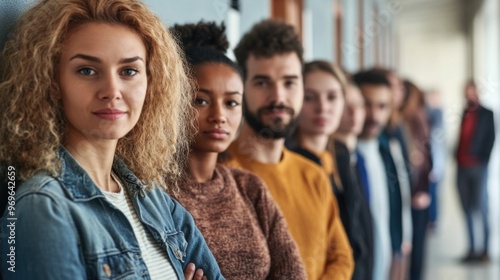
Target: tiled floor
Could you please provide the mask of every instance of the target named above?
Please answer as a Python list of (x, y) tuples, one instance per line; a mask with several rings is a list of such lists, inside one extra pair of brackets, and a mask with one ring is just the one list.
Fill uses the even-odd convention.
[[(427, 256), (425, 272), (425, 280), (500, 280), (500, 259), (497, 257), (498, 253), (494, 253), (489, 264), (464, 265), (457, 260), (465, 254), (467, 249), (465, 227), (461, 208), (459, 204), (458, 195), (456, 191), (454, 178), (455, 170), (452, 162), (450, 162), (448, 170), (449, 171), (441, 190), (441, 204), (440, 223), (436, 231), (428, 235), (427, 250)], [(495, 229), (493, 229), (491, 241), (491, 246), (497, 246), (498, 240)], [(498, 213), (494, 212), (490, 215), (490, 220), (498, 218)], [(493, 209), (498, 209), (498, 205), (493, 201)]]

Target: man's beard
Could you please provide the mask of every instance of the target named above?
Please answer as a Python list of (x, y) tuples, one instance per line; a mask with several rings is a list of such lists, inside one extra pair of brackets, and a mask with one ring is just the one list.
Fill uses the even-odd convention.
[(474, 100), (468, 100), (467, 103), (467, 107), (472, 110), (476, 109), (478, 107), (479, 103)]
[[(375, 129), (377, 130), (380, 135), (381, 131), (381, 126), (379, 122), (374, 120), (368, 119), (366, 119), (364, 125), (364, 126), (360, 135), (363, 138), (371, 138), (376, 137), (376, 135), (372, 135), (371, 131)], [(367, 128), (371, 128), (370, 130)]]
[[(296, 121), (295, 114), (293, 108), (288, 107), (281, 105), (272, 104), (268, 106), (260, 108), (257, 112), (257, 114), (252, 113), (248, 108), (245, 101), (243, 103), (243, 111), (244, 119), (253, 130), (261, 137), (268, 139), (281, 139), (290, 136), (296, 125)], [(287, 124), (284, 123), (282, 118), (279, 117), (272, 119), (269, 125), (264, 124), (262, 120), (262, 115), (273, 110), (285, 110), (290, 114), (291, 118), (290, 122)]]

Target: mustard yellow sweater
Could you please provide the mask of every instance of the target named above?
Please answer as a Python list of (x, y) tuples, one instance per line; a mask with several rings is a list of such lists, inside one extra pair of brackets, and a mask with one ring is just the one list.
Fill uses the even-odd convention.
[(284, 149), (281, 161), (276, 164), (269, 164), (261, 163), (251, 159), (251, 147), (238, 146), (238, 142), (234, 142), (229, 149), (230, 160), (229, 165), (250, 170), (261, 177), (268, 187), (273, 197), (282, 211), (292, 236), (297, 244), (309, 279), (347, 280), (351, 279), (354, 266), (352, 251), (340, 218), (337, 202), (332, 192), (330, 183), (324, 171), (313, 163), (302, 157)]

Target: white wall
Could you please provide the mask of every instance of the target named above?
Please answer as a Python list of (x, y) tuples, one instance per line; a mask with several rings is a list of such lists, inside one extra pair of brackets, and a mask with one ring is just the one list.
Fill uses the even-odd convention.
[(6, 39), (8, 34), (13, 27), (15, 22), (21, 13), (27, 9), (30, 6), (35, 3), (35, 0), (25, 0), (7, 1), (1, 0), (0, 3), (0, 50), (2, 50)]
[(408, 77), (424, 90), (435, 89), (441, 92), (445, 111), (445, 122), (447, 126), (447, 134), (450, 141), (450, 149), (453, 149), (460, 120), (463, 102), (463, 87), (467, 79), (467, 38), (461, 28), (460, 19), (460, 6), (453, 4), (439, 6), (436, 2), (436, 6), (429, 10), (419, 10), (408, 4), (403, 5), (396, 19), (396, 31), (399, 41), (399, 63), (397, 67), (403, 76)]
[(500, 5), (497, 0), (487, 0), (482, 6), (480, 10), (474, 19), (472, 42), (473, 51), (474, 76), (479, 89), (481, 101), (484, 106), (493, 110), (496, 116), (496, 139), (489, 165), (489, 180), (488, 185), (489, 197), (491, 230), (490, 249), (496, 256), (500, 255), (499, 249), (500, 247), (500, 178), (500, 95), (500, 56), (499, 52), (500, 46)]
[(358, 40), (359, 29), (358, 12), (358, 7), (356, 4), (357, 1), (349, 0), (342, 0), (343, 8), (343, 15), (342, 38), (341, 50), (342, 58), (342, 64), (348, 72), (355, 72), (359, 70), (359, 52), (362, 51), (362, 46), (359, 45)]
[(143, 0), (155, 13), (161, 17), (163, 22), (168, 25), (175, 23), (179, 23), (196, 22), (202, 19), (209, 21), (221, 22), (226, 20), (229, 8), (229, 0), (189, 0), (175, 1), (171, 0), (167, 1), (163, 0)]
[(306, 0), (305, 4), (307, 19), (304, 23), (310, 23), (308, 24), (304, 24), (304, 31), (306, 34), (304, 42), (305, 47), (313, 48), (310, 53), (312, 59), (322, 59), (330, 61), (334, 61), (334, 46), (335, 32), (334, 28), (335, 24), (333, 1), (331, 0)]
[(241, 24), (241, 32), (244, 33), (246, 32), (256, 23), (271, 16), (271, 8), (269, 0), (240, 0)]

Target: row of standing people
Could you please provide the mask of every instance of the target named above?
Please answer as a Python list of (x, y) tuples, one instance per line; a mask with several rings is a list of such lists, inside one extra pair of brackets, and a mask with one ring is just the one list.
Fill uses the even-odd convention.
[[(130, 274), (136, 277), (201, 278), (204, 272), (210, 280), (225, 277), (232, 279), (401, 279), (405, 279), (410, 253), (412, 279), (419, 279), (423, 255), (430, 166), (429, 135), (419, 103), (419, 90), (409, 82), (405, 96), (394, 72), (376, 69), (359, 73), (348, 80), (341, 71), (327, 63), (319, 61), (303, 64), (301, 42), (291, 26), (271, 21), (258, 22), (242, 39), (235, 50), (239, 66), (223, 55), (228, 44), (220, 27), (210, 23), (176, 26), (170, 31), (176, 35), (182, 50), (177, 49), (172, 38), (146, 10), (131, 9), (127, 1), (117, 1), (123, 6), (79, 4), (85, 16), (75, 13), (61, 32), (51, 34), (59, 44), (59, 54), (48, 46), (49, 61), (59, 74), (43, 74), (53, 79), (40, 95), (44, 97), (53, 131), (44, 136), (46, 146), (38, 158), (32, 158), (34, 151), (40, 152), (40, 135), (25, 132), (39, 119), (12, 114), (23, 102), (17, 98), (24, 90), (14, 87), (14, 81), (29, 63), (18, 69), (9, 63), (1, 83), (12, 121), (1, 130), (18, 136), (20, 130), (32, 137), (20, 147), (10, 135), (5, 138), (21, 159), (7, 149), (1, 151), (6, 160), (21, 168), (23, 183), (16, 194), (18, 229), (18, 262), (30, 264), (30, 268), (18, 267), (19, 274), (26, 279), (33, 275), (54, 277), (52, 263), (59, 263), (58, 277), (75, 276), (99, 278)], [(19, 36), (5, 53), (11, 56), (18, 45), (27, 44), (26, 53), (34, 47), (22, 40), (34, 26), (20, 22)], [(33, 9), (31, 13), (40, 15), (60, 4), (47, 1)], [(6, 212), (2, 221), (2, 257), (9, 254), (4, 223), (8, 223)], [(187, 82), (186, 72), (192, 74), (195, 83), (194, 98)], [(148, 24), (155, 27), (163, 43), (146, 31)], [(38, 263), (32, 256), (42, 256), (49, 248), (52, 256)], [(29, 234), (35, 227), (47, 229), (35, 238)], [(128, 11), (132, 20), (120, 17), (117, 7)], [(194, 116), (197, 131), (193, 134), (188, 119)], [(133, 14), (141, 14), (144, 26), (138, 26)], [(7, 279), (9, 268), (3, 261), (2, 273)], [(186, 70), (179, 61), (182, 55), (188, 60)], [(189, 213), (170, 196), (176, 198), (194, 217), (195, 225)], [(41, 100), (33, 98), (32, 111)], [(194, 135), (186, 150), (188, 133)], [(321, 168), (290, 149), (320, 164)], [(153, 185), (165, 186), (166, 193)], [(287, 136), (290, 150), (284, 147)], [(196, 273), (192, 263), (201, 268)], [(96, 238), (94, 230), (104, 236)]]
[[(270, 21), (260, 23), (242, 39), (236, 52), (242, 70), (223, 55), (220, 48), (212, 49), (200, 45), (179, 47), (171, 33), (181, 32), (182, 26), (170, 32), (144, 4), (129, 0), (85, 0), (63, 1), (49, 0), (38, 3), (22, 15), (2, 54), (2, 74), (0, 84), (2, 124), (0, 153), (3, 167), (9, 170), (6, 187), (8, 200), (1, 219), (1, 276), (6, 279), (225, 279), (350, 279), (354, 264), (352, 254), (326, 174), (312, 163), (284, 149), (284, 138), (301, 108), (303, 95), (302, 78), (302, 49), (299, 38), (291, 26)], [(246, 120), (232, 146), (227, 164), (253, 169), (262, 179), (251, 173), (217, 164), (220, 155), (235, 137), (243, 114)], [(183, 202), (192, 215), (172, 196)]]

